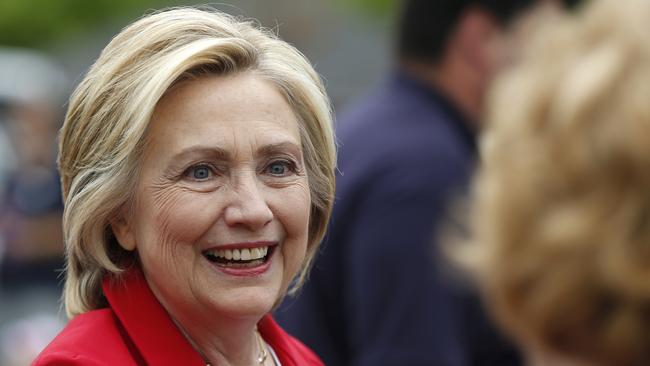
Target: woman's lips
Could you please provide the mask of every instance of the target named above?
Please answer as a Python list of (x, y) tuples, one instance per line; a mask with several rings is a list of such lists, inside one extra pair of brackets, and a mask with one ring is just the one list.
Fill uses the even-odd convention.
[(271, 264), (271, 258), (275, 249), (278, 244), (277, 242), (250, 242), (248, 243), (237, 243), (222, 245), (203, 251), (204, 257), (214, 265), (219, 270), (227, 274), (237, 276), (257, 276), (262, 274), (267, 271)]

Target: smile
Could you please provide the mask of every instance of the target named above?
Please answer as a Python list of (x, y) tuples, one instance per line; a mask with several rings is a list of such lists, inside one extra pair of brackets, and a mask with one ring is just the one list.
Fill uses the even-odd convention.
[(264, 270), (268, 268), (269, 261), (272, 256), (277, 245), (275, 242), (264, 242), (260, 243), (246, 243), (226, 245), (216, 248), (212, 248), (204, 251), (203, 254), (206, 259), (221, 269), (226, 270), (227, 273), (233, 274), (237, 274), (238, 270), (248, 271), (258, 269)]

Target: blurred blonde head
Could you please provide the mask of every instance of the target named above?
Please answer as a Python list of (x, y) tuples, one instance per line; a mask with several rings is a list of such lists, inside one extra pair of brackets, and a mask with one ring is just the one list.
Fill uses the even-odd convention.
[(302, 284), (325, 231), (331, 210), (334, 188), (335, 148), (330, 107), (322, 82), (305, 57), (293, 47), (252, 23), (216, 11), (190, 8), (176, 8), (149, 15), (127, 27), (110, 42), (73, 94), (60, 136), (59, 164), (65, 201), (64, 226), (67, 260), (64, 300), (67, 313), (72, 316), (104, 306), (100, 280), (108, 273), (119, 274), (133, 259), (133, 253), (121, 249), (110, 228), (110, 220), (116, 217), (119, 210), (133, 203), (141, 156), (146, 143), (146, 131), (156, 104), (169, 89), (181, 81), (208, 75), (226, 75), (249, 72), (272, 83), (285, 97), (298, 119), (310, 187), (312, 203), (307, 257), (295, 283), (294, 290)]
[(650, 3), (646, 0), (595, 0), (576, 15), (556, 19), (532, 39), (518, 64), (500, 79), (493, 90), (488, 110), (488, 126), (482, 141), (483, 166), (475, 183), (476, 200), (473, 207), (473, 238), (464, 258), (474, 265), (490, 305), (501, 324), (527, 348), (599, 365), (617, 366), (650, 365), (650, 31)]

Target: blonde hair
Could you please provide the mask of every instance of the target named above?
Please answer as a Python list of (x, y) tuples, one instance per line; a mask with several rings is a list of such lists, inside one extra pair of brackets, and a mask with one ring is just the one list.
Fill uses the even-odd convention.
[(295, 48), (249, 21), (241, 20), (215, 10), (188, 8), (174, 8), (148, 15), (127, 27), (108, 44), (71, 97), (68, 111), (60, 135), (60, 151), (59, 162), (65, 203), (64, 228), (67, 260), (64, 302), (69, 317), (106, 305), (101, 288), (101, 280), (108, 273), (118, 275), (133, 254), (125, 251), (117, 244), (109, 223), (120, 208), (132, 202), (147, 128), (154, 108), (165, 92), (179, 81), (207, 74), (223, 75), (249, 71), (273, 84), (284, 95), (298, 119), (312, 199), (307, 256), (294, 284), (294, 290), (302, 284), (325, 231), (332, 207), (336, 156), (330, 105), (320, 78), (305, 57)]
[(473, 238), (463, 253), (475, 267), (489, 304), (502, 325), (526, 346), (602, 365), (637, 366), (650, 364), (650, 31), (650, 3), (646, 0), (595, 0), (578, 15), (565, 15), (537, 33), (523, 54), (521, 62), (498, 81), (490, 97), (487, 126), (482, 142), (482, 167), (475, 183), (475, 199), (472, 212)]

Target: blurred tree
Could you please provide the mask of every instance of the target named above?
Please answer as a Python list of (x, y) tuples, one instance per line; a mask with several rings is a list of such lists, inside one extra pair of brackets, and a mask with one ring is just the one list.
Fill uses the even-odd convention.
[(335, 0), (342, 6), (351, 7), (374, 17), (378, 17), (383, 19), (390, 18), (396, 9), (397, 8), (398, 0)]
[(1, 0), (0, 5), (0, 45), (43, 48), (59, 40), (88, 32), (88, 30), (116, 23), (125, 23), (150, 9), (163, 7), (171, 4), (173, 0), (55, 0)]

